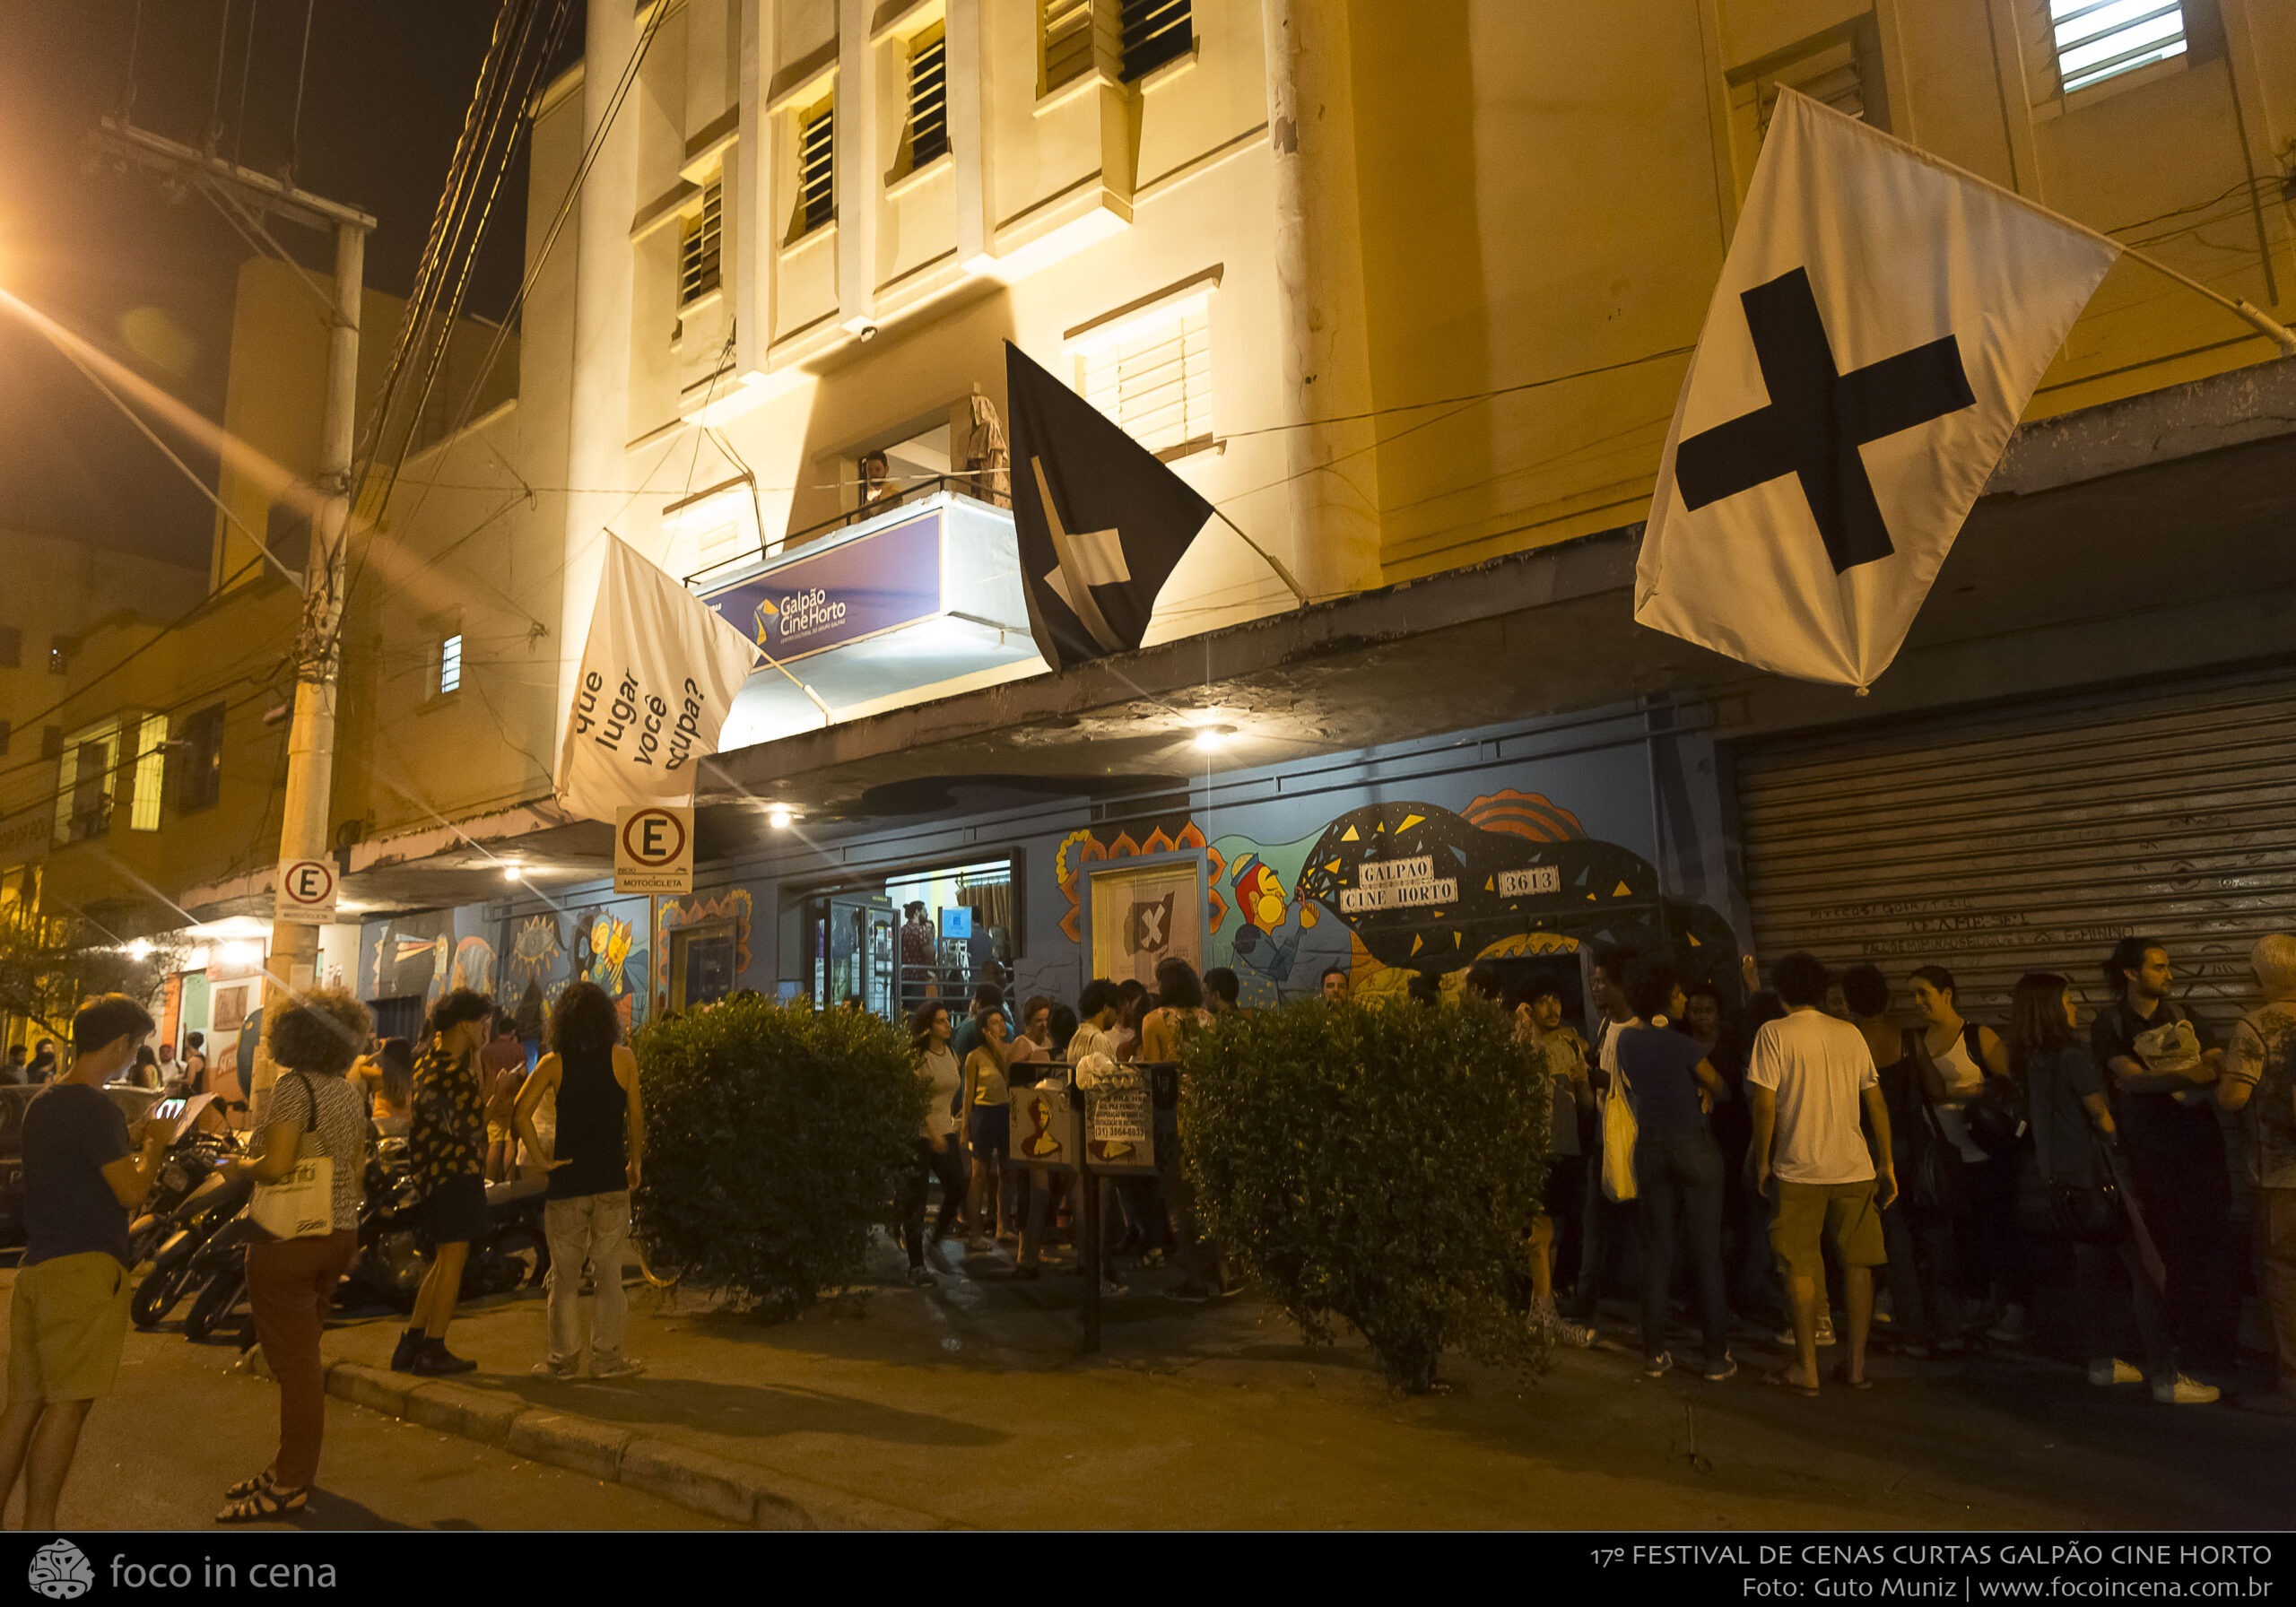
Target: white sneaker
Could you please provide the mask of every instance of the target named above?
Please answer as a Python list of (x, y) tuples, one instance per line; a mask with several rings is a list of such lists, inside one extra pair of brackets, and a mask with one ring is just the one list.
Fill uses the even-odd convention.
[(2220, 1398), (2220, 1392), (2216, 1387), (2200, 1383), (2182, 1375), (2179, 1375), (2171, 1380), (2155, 1380), (2150, 1388), (2155, 1403), (2176, 1405), (2213, 1403)]
[(581, 1376), (578, 1359), (569, 1359), (561, 1362), (546, 1359), (533, 1365), (529, 1369), (532, 1377), (551, 1378), (560, 1381), (570, 1381)]
[(2108, 1387), (2144, 1383), (2144, 1376), (2141, 1370), (2127, 1361), (2117, 1359), (2090, 1361), (2087, 1368), (2088, 1381), (2092, 1386)]
[(644, 1361), (623, 1356), (614, 1356), (601, 1359), (594, 1358), (590, 1370), (590, 1377), (595, 1379), (609, 1379), (634, 1377), (643, 1372), (645, 1365)]
[(2021, 1344), (2030, 1337), (2030, 1328), (2025, 1309), (2022, 1305), (2011, 1304), (2005, 1306), (2000, 1319), (1986, 1330), (1986, 1337), (1998, 1343), (2011, 1345)]

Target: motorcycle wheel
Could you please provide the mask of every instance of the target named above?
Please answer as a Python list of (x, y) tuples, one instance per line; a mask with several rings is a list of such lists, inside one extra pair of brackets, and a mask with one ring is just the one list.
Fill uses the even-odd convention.
[(485, 1245), (481, 1277), (486, 1293), (505, 1293), (539, 1284), (549, 1264), (546, 1242), (537, 1231), (520, 1224), (506, 1229)]
[(205, 1342), (245, 1296), (246, 1287), (243, 1271), (234, 1268), (219, 1273), (196, 1300), (185, 1324), (186, 1337), (194, 1342)]
[(131, 1319), (139, 1329), (151, 1329), (161, 1323), (182, 1298), (191, 1270), (188, 1257), (171, 1265), (155, 1268), (138, 1287), (131, 1301)]

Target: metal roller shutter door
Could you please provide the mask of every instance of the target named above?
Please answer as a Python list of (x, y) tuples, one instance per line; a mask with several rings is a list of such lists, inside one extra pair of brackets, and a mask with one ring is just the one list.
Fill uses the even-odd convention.
[(1834, 966), (1872, 960), (1900, 987), (1912, 967), (1934, 961), (1954, 971), (1963, 1008), (1999, 1021), (2016, 977), (2028, 970), (2058, 970), (2074, 978), (2092, 1005), (2101, 995), (2100, 962), (2119, 936), (2143, 934), (2167, 942), (2179, 972), (2178, 993), (2203, 1014), (2221, 1020), (2252, 1002), (2246, 955), (2258, 934), (2296, 925), (2296, 679), (2284, 670), (2131, 693), (2102, 692), (1897, 725), (1875, 732), (1780, 740), (1741, 753), (1738, 792), (1748, 897), (1762, 959), (1805, 948)]

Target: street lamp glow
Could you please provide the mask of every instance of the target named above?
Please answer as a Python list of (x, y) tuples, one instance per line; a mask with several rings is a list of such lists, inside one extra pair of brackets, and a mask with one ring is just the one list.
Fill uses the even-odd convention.
[(786, 830), (791, 825), (793, 817), (790, 810), (787, 805), (777, 804), (768, 809), (767, 817), (769, 825), (775, 830)]
[(503, 867), (502, 873), (506, 881), (516, 882), (522, 881), (524, 874), (524, 867), (518, 862), (507, 862)]
[(1197, 728), (1193, 738), (1193, 744), (1197, 750), (1206, 752), (1213, 751), (1224, 745), (1234, 734), (1234, 727), (1224, 725), (1208, 725)]
[(140, 961), (149, 958), (153, 951), (154, 945), (147, 939), (138, 938), (124, 945), (124, 951), (131, 959)]

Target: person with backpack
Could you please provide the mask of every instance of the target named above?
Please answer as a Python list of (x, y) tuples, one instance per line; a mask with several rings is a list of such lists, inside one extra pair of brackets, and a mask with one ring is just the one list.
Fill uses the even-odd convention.
[(1911, 973), (1911, 994), (1923, 1022), (1905, 1040), (1918, 1081), (1940, 1131), (1960, 1156), (1967, 1186), (1967, 1211), (1960, 1216), (1956, 1242), (1961, 1265), (1996, 1315), (1985, 1336), (2000, 1344), (2019, 1344), (2031, 1335), (2027, 1315), (2033, 1281), (2017, 1218), (2018, 1184), (2026, 1150), (2024, 1096), (2012, 1072), (2006, 1044), (1990, 1029), (1965, 1021), (1957, 1009), (1954, 977), (1942, 966), (1924, 965)]
[[(2218, 1399), (2217, 1389), (2186, 1377), (2178, 1370), (2174, 1339), (2155, 1284), (2156, 1269), (2148, 1265), (2112, 1152), (2119, 1139), (2100, 1070), (2080, 1042), (2078, 1007), (2066, 977), (2050, 972), (2022, 977), (2012, 996), (2011, 1059), (2028, 1090), (2037, 1161), (2049, 1194), (2052, 1220), (2071, 1245), (2089, 1342), (2088, 1378), (2099, 1388), (2148, 1381), (2153, 1400), (2164, 1404), (2205, 1404)], [(2131, 1311), (2146, 1361), (2143, 1372), (2112, 1353), (2112, 1278), (2116, 1264), (2126, 1274)]]
[(2167, 949), (2155, 939), (2122, 939), (2105, 963), (2106, 982), (2114, 1000), (2092, 1022), (2092, 1055), (2109, 1080), (2109, 1098), (2135, 1185), (2168, 1273), (2168, 1311), (2180, 1350), (2204, 1369), (2229, 1369), (2235, 1364), (2239, 1300), (2235, 1288), (2230, 1177), (2213, 1091), (2223, 1058), (2209, 1030), (2169, 996), (2175, 977)]

